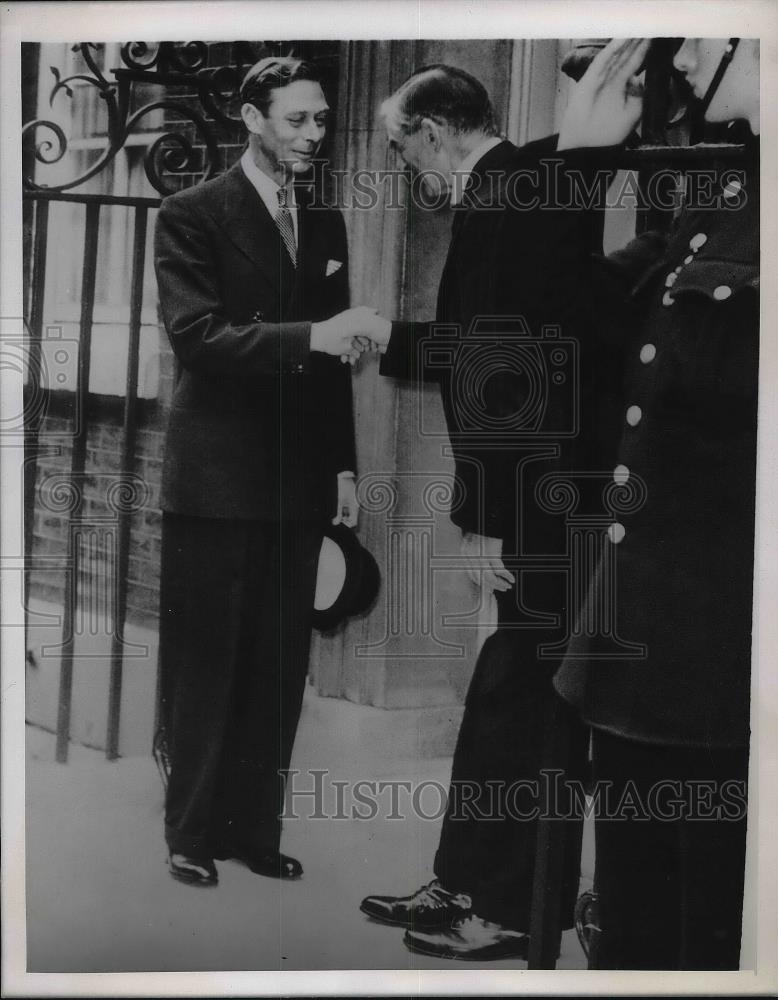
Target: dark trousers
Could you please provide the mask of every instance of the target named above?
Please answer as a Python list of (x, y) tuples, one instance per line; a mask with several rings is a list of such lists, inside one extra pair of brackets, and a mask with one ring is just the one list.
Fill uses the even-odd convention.
[(209, 857), (222, 845), (278, 849), (282, 798), (301, 706), (308, 664), (311, 610), (322, 530), (313, 524), (223, 520), (164, 514), (161, 569), (160, 664), (161, 717), (171, 764), (165, 807), (165, 834), (170, 851)]
[(619, 814), (595, 819), (596, 857), (595, 888), (599, 896), (601, 932), (591, 968), (606, 969), (695, 970), (736, 970), (739, 966), (745, 855), (747, 750), (710, 749), (658, 746), (635, 742), (597, 730), (593, 735), (595, 789), (598, 782), (612, 782), (607, 795), (611, 808), (623, 801), (631, 803)]
[[(550, 682), (558, 663), (538, 660), (537, 645), (550, 639), (544, 630), (507, 627), (517, 621), (514, 591), (497, 595), (499, 614), (497, 631), (486, 641), (479, 656), (466, 698), (465, 709), (453, 760), (451, 786), (433, 871), (447, 889), (470, 893), (477, 916), (528, 932), (533, 885), (538, 806), (542, 806), (544, 782), (554, 777), (541, 775), (545, 730), (552, 700), (558, 705), (563, 725), (569, 726), (570, 750), (566, 771), (568, 777), (585, 780), (588, 733), (576, 716), (556, 695)], [(573, 912), (578, 891), (583, 821), (561, 792), (554, 805), (564, 815), (575, 813), (577, 818), (562, 819), (565, 835), (561, 908), (563, 927), (573, 927)]]

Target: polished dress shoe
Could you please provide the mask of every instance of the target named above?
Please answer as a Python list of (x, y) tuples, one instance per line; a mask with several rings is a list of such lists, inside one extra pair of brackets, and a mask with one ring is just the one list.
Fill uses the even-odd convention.
[(451, 927), (435, 931), (409, 930), (405, 932), (404, 941), (409, 950), (433, 957), (469, 961), (491, 961), (503, 959), (527, 959), (530, 936), (523, 932), (506, 928), (499, 924), (486, 921), (472, 913), (455, 922)]
[(199, 886), (215, 886), (218, 882), (218, 875), (212, 859), (208, 858), (193, 858), (180, 853), (170, 852), (168, 856), (168, 867), (171, 875), (174, 879), (187, 884)]
[(450, 926), (455, 920), (467, 914), (471, 908), (471, 898), (463, 893), (454, 893), (444, 888), (437, 879), (424, 886), (411, 896), (403, 897), (381, 896), (367, 896), (360, 905), (360, 910), (371, 918), (389, 924), (412, 928), (423, 927), (438, 928)]
[(289, 880), (299, 878), (303, 873), (303, 868), (299, 861), (273, 849), (242, 848), (238, 847), (226, 846), (215, 851), (214, 856), (220, 860), (236, 860), (246, 865), (253, 873), (269, 877)]

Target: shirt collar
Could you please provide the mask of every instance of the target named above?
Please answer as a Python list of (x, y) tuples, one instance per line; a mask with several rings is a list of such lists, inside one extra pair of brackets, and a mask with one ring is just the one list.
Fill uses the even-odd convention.
[(453, 182), (450, 200), (452, 206), (460, 204), (470, 175), (477, 164), (490, 150), (504, 141), (500, 136), (493, 136), (485, 140), (468, 154), (463, 160), (457, 170), (453, 172)]
[[(280, 190), (280, 186), (257, 166), (251, 155), (250, 149), (246, 149), (242, 155), (240, 161), (243, 170), (247, 178), (255, 189), (266, 206), (270, 214), (274, 219), (278, 211), (279, 205), (277, 192)], [(293, 184), (288, 184), (287, 206), (293, 212), (297, 208)]]

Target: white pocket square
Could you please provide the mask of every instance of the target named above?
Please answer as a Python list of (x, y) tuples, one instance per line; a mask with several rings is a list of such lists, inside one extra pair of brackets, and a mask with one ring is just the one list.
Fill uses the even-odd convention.
[(335, 273), (343, 266), (343, 262), (338, 260), (332, 259), (328, 259), (326, 266), (326, 276), (328, 277)]

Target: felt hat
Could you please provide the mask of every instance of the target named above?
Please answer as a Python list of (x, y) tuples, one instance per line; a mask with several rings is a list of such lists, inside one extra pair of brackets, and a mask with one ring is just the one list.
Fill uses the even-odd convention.
[(344, 524), (332, 525), (328, 524), (325, 529), (319, 556), (312, 623), (320, 631), (332, 631), (347, 618), (365, 612), (375, 600), (379, 591), (381, 579), (378, 565), (370, 552), (361, 545), (355, 533)]

